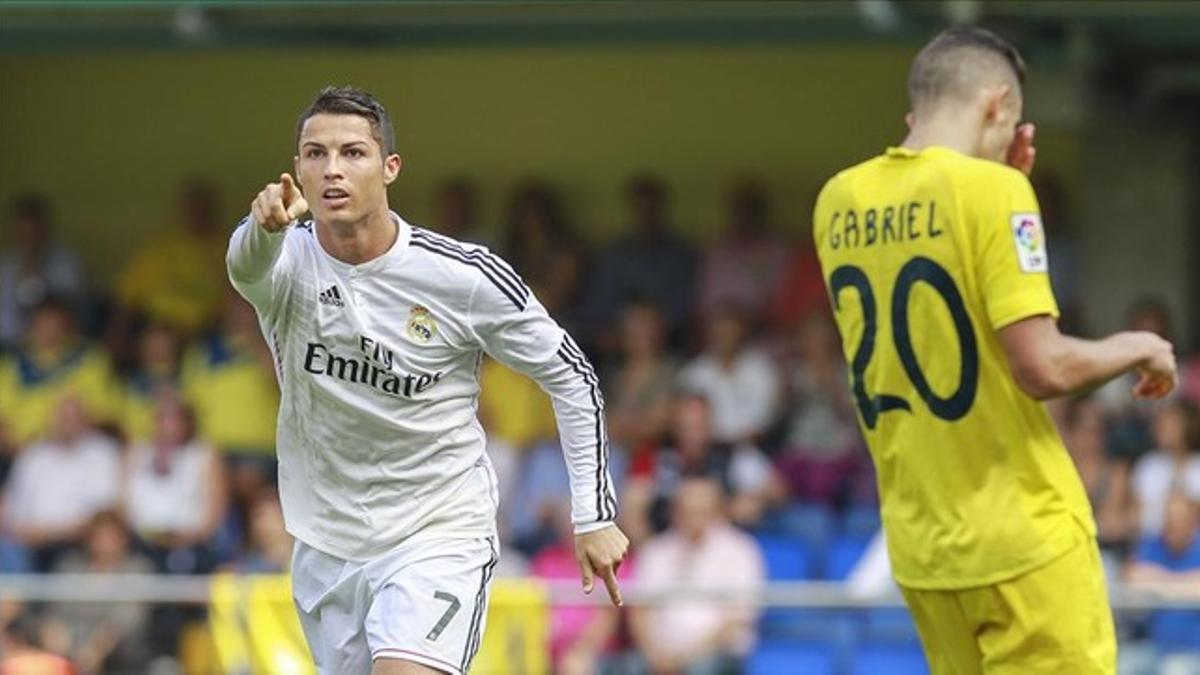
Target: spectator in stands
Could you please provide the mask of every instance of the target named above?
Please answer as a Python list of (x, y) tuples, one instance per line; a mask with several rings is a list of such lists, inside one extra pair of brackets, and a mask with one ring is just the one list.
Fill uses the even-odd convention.
[[(1137, 381), (1136, 373), (1129, 373), (1111, 381), (1095, 392), (1097, 397), (1104, 407), (1109, 421), (1109, 449), (1111, 454), (1127, 461), (1133, 461), (1152, 448), (1154, 441), (1151, 427), (1155, 404), (1148, 400), (1130, 396), (1129, 392)], [(1169, 311), (1162, 299), (1147, 297), (1135, 302), (1127, 315), (1126, 326), (1128, 330), (1153, 332), (1170, 341), (1174, 341), (1172, 324)]]
[(76, 675), (77, 671), (71, 663), (63, 657), (45, 650), (38, 645), (38, 635), (39, 621), (32, 613), (21, 608), (18, 615), (5, 623), (0, 631), (0, 675)]
[(79, 335), (69, 306), (61, 300), (51, 297), (46, 299), (33, 311), (22, 347), (14, 353), (0, 360), (0, 423), (13, 445), (19, 447), (43, 436), (50, 431), (56, 406), (66, 395), (74, 396), (82, 405), (91, 419), (100, 423), (114, 421), (119, 409), (120, 388), (113, 374), (106, 354)]
[(210, 571), (214, 564), (211, 541), (222, 521), (227, 505), (227, 478), (223, 464), (211, 446), (196, 437), (195, 419), (192, 410), (170, 391), (160, 394), (156, 402), (154, 434), (149, 441), (134, 443), (128, 450), (124, 474), (124, 512), (127, 520), (160, 570), (173, 573), (194, 573)]
[(178, 390), (180, 386), (181, 352), (183, 347), (176, 330), (166, 324), (150, 323), (143, 327), (138, 338), (137, 360), (134, 370), (125, 378), (121, 417), (121, 427), (126, 440), (144, 440), (152, 434), (155, 401), (162, 390)]
[[(120, 672), (139, 672), (145, 667), (148, 654), (145, 638), (150, 609), (145, 603), (128, 601), (108, 602), (81, 602), (65, 601), (52, 604), (43, 634), (55, 636), (62, 644), (48, 645), (54, 651), (69, 656), (78, 666), (81, 673)], [(124, 523), (115, 511), (102, 511), (93, 517), (87, 528), (84, 539), (84, 552), (68, 555), (55, 568), (55, 573), (97, 575), (120, 574), (152, 574), (155, 570), (149, 561), (132, 550), (129, 534)]]
[(598, 257), (589, 295), (588, 322), (605, 352), (613, 350), (619, 338), (612, 329), (619, 319), (619, 313), (632, 301), (652, 303), (663, 313), (668, 337), (679, 338), (690, 318), (696, 293), (697, 256), (692, 246), (673, 233), (668, 214), (669, 190), (661, 178), (651, 174), (642, 174), (631, 178), (626, 189), (626, 198), (631, 220), (628, 232), (603, 249)]
[[(755, 540), (728, 524), (723, 517), (722, 491), (719, 483), (709, 478), (689, 477), (681, 483), (675, 497), (671, 530), (648, 541), (639, 554), (635, 576), (640, 588), (650, 593), (680, 590), (652, 606), (634, 608), (630, 616), (633, 640), (641, 655), (631, 672), (700, 674), (740, 673), (742, 660), (754, 645), (757, 612), (752, 598), (765, 586), (765, 565)], [(721, 592), (738, 594), (739, 598), (717, 600), (693, 598), (696, 593)]]
[(477, 191), (475, 185), (467, 178), (459, 176), (447, 179), (437, 188), (435, 198), (435, 218), (433, 229), (457, 240), (491, 246), (489, 235), (480, 230), (477, 213)]
[(129, 342), (138, 319), (167, 323), (189, 337), (206, 328), (217, 315), (228, 283), (224, 273), (224, 258), (229, 243), (216, 187), (204, 180), (194, 179), (184, 183), (179, 193), (177, 225), (153, 238), (135, 253), (118, 277), (115, 289), (118, 308), (110, 324), (110, 347), (123, 363), (129, 354)]
[(202, 441), (218, 449), (226, 460), (232, 483), (234, 501), (243, 508), (266, 486), (275, 484), (276, 471), (275, 439), (279, 394), (274, 359), (261, 334), (253, 307), (230, 289), (226, 292), (220, 325), (215, 332), (195, 342), (185, 357), (182, 378), (184, 396), (195, 409), (197, 435)]
[(232, 565), (233, 571), (243, 574), (273, 574), (284, 573), (289, 570), (293, 548), (293, 539), (286, 531), (277, 491), (269, 488), (261, 491), (251, 504), (249, 512), (249, 524), (246, 545), (238, 558)]
[(671, 502), (676, 492), (689, 476), (704, 476), (717, 482), (728, 497), (728, 517), (740, 525), (751, 527), (758, 523), (769, 506), (776, 491), (776, 483), (771, 465), (758, 449), (746, 443), (732, 445), (716, 441), (713, 436), (712, 414), (708, 402), (701, 395), (683, 395), (673, 404), (671, 426), (671, 442), (654, 453), (648, 461), (636, 467), (625, 491), (628, 516), (637, 522), (634, 532), (639, 534), (650, 528), (660, 530), (666, 526)]
[[(619, 618), (616, 608), (609, 605), (555, 603), (551, 609), (549, 643), (553, 672), (563, 675), (592, 675), (601, 671), (601, 664), (613, 656)], [(531, 576), (553, 582), (577, 582), (579, 569), (574, 547), (574, 534), (568, 501), (562, 501), (554, 511), (553, 517), (557, 538), (533, 558), (529, 570)], [(623, 582), (630, 577), (631, 563), (627, 559), (617, 570), (618, 580)]]
[[(1132, 584), (1174, 584), (1181, 589), (1200, 590), (1200, 506), (1177, 490), (1171, 493), (1166, 502), (1164, 527), (1161, 534), (1144, 539), (1128, 571), (1128, 581)], [(1150, 620), (1150, 635), (1162, 650), (1173, 653), (1163, 658), (1159, 666), (1161, 673), (1200, 673), (1200, 611), (1194, 610), (1160, 610), (1153, 613)]]
[(584, 285), (587, 263), (582, 243), (569, 225), (559, 197), (548, 185), (538, 182), (531, 182), (522, 186), (515, 192), (509, 205), (507, 225), (502, 244), (504, 256), (532, 289), (551, 315), (573, 334), (579, 318), (579, 296)]
[[(558, 539), (555, 517), (562, 505), (569, 503), (570, 497), (567, 470), (559, 443), (556, 439), (530, 447), (521, 455), (506, 498), (505, 521), (501, 523), (502, 531), (506, 533), (510, 547), (528, 557), (532, 557)], [(608, 456), (608, 467), (614, 482), (614, 493), (621, 494), (623, 485), (622, 479), (626, 471), (626, 459), (619, 447), (611, 447)]]
[(776, 466), (786, 481), (793, 496), (809, 501), (834, 506), (851, 501), (862, 502), (871, 500), (874, 490), (869, 484), (870, 468), (847, 383), (847, 377), (836, 328), (824, 312), (810, 314), (798, 328), (798, 358), (792, 372), (786, 435), (776, 459)]
[(778, 284), (772, 291), (768, 317), (768, 323), (773, 333), (786, 339), (796, 334), (807, 320), (814, 315), (829, 315), (830, 309), (821, 270), (812, 238), (806, 235), (794, 249)]
[(1200, 441), (1200, 415), (1194, 405), (1180, 398), (1160, 405), (1154, 412), (1152, 431), (1156, 449), (1140, 458), (1134, 468), (1132, 480), (1133, 497), (1138, 510), (1141, 537), (1153, 537), (1162, 533), (1167, 497), (1173, 491), (1179, 491), (1188, 499), (1200, 501)]
[(40, 194), (26, 194), (17, 197), (11, 204), (8, 216), (14, 248), (0, 256), (0, 347), (16, 348), (26, 332), (32, 310), (49, 297), (59, 297), (75, 310), (84, 293), (84, 274), (77, 255), (55, 240), (53, 234), (53, 218), (49, 201)]
[(601, 382), (605, 387), (606, 413), (610, 436), (613, 442), (624, 445), (635, 458), (660, 442), (668, 426), (674, 385), (677, 377), (678, 365), (673, 357), (664, 352), (666, 334), (663, 315), (654, 301), (634, 298), (627, 304), (620, 317), (617, 361)]
[(17, 456), (6, 488), (3, 512), (5, 530), (34, 553), (34, 568), (39, 572), (51, 569), (59, 557), (80, 540), (86, 525), (98, 512), (116, 506), (120, 489), (120, 467), (119, 448), (112, 439), (93, 430), (80, 399), (68, 396), (58, 403), (51, 435), (22, 449)]
[(772, 291), (778, 287), (786, 271), (789, 247), (771, 229), (769, 202), (764, 186), (755, 180), (745, 179), (735, 184), (728, 195), (729, 222), (721, 239), (707, 251), (701, 272), (699, 294), (699, 313), (702, 320), (709, 321), (716, 311), (730, 305), (741, 308), (754, 320), (762, 319), (772, 296)]
[(1105, 420), (1103, 408), (1092, 396), (1069, 401), (1066, 409), (1062, 436), (1079, 472), (1090, 501), (1097, 525), (1097, 536), (1109, 578), (1115, 577), (1137, 532), (1137, 521), (1131, 498), (1129, 464), (1109, 458), (1106, 449)]
[(779, 409), (781, 385), (776, 365), (764, 351), (750, 342), (751, 318), (734, 305), (722, 305), (715, 308), (707, 318), (706, 345), (705, 351), (686, 365), (680, 373), (679, 386), (683, 391), (703, 395), (712, 407), (714, 435), (717, 441), (733, 444), (759, 442), (775, 419)]

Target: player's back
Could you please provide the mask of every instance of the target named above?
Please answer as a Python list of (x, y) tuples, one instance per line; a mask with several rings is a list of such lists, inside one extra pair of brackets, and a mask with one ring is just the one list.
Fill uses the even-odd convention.
[(1058, 314), (1047, 276), (1047, 263), (1037, 203), (1026, 177), (1007, 166), (968, 157), (946, 148), (934, 147), (915, 152), (898, 147), (833, 177), (821, 192), (814, 215), (814, 237), (834, 306), (863, 430), (877, 467), (884, 522), (896, 579), (912, 588), (963, 588), (993, 583), (1029, 571), (1067, 550), (1095, 527), (1082, 485), (1045, 409), (1021, 391), (1011, 376), (997, 330), (1027, 317)]

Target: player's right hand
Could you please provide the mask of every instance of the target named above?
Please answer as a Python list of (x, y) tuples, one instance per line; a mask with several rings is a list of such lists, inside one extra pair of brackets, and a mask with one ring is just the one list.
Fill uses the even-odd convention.
[(1170, 342), (1153, 333), (1147, 332), (1140, 332), (1136, 334), (1143, 345), (1146, 355), (1137, 367), (1140, 378), (1132, 390), (1135, 397), (1151, 399), (1161, 399), (1172, 391), (1177, 383), (1176, 361), (1173, 346)]
[(278, 183), (270, 183), (256, 196), (251, 206), (251, 215), (258, 224), (269, 232), (278, 232), (296, 220), (310, 209), (299, 188), (288, 173), (282, 173)]
[(1035, 125), (1026, 122), (1018, 125), (1012, 142), (1008, 150), (1007, 163), (1028, 176), (1032, 173), (1036, 157), (1036, 149), (1034, 145)]

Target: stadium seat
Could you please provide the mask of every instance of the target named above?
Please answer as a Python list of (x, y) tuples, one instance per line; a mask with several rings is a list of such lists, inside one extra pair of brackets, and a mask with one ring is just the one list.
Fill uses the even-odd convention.
[(760, 546), (766, 565), (769, 579), (773, 581), (784, 580), (797, 580), (812, 579), (814, 575), (812, 548), (804, 539), (772, 535), (760, 535), (756, 537)]
[(863, 637), (867, 644), (900, 646), (919, 645), (919, 637), (914, 623), (907, 609), (892, 607), (870, 609), (866, 611)]
[(878, 506), (856, 506), (848, 509), (841, 518), (839, 523), (841, 532), (847, 535), (873, 536), (881, 527), (881, 520)]
[(837, 659), (835, 651), (830, 645), (814, 642), (773, 642), (760, 644), (747, 660), (745, 670), (746, 675), (837, 675)]
[(1157, 648), (1163, 653), (1179, 651), (1200, 651), (1200, 611), (1192, 610), (1161, 610), (1153, 613), (1150, 622), (1150, 635)]
[(837, 581), (844, 581), (856, 565), (873, 538), (873, 534), (841, 534), (834, 537), (827, 551), (824, 572), (827, 579)]
[(868, 645), (857, 650), (853, 656), (849, 675), (928, 675), (929, 671), (924, 655), (919, 646), (890, 646)]
[(794, 504), (770, 514), (761, 530), (763, 534), (803, 539), (812, 550), (823, 550), (828, 543), (834, 529), (835, 519), (829, 508), (818, 504)]

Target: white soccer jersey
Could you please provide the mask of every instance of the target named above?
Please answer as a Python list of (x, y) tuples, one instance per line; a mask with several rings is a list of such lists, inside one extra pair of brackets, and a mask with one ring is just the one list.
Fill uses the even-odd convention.
[(288, 532), (312, 547), (347, 560), (364, 561), (416, 536), (477, 537), (494, 534), (498, 494), (477, 413), (479, 364), (484, 353), (537, 381), (553, 400), (571, 483), (573, 520), (579, 533), (601, 528), (616, 518), (616, 504), (607, 465), (607, 443), (598, 378), (577, 345), (553, 320), (509, 265), (483, 247), (464, 243), (409, 225), (393, 213), (400, 230), (395, 244), (384, 255), (360, 265), (343, 264), (322, 249), (311, 221), (271, 234), (246, 217), (232, 235), (227, 261), (231, 283), (257, 309), (262, 330), (273, 352), (282, 393), (277, 440), (281, 500)]

